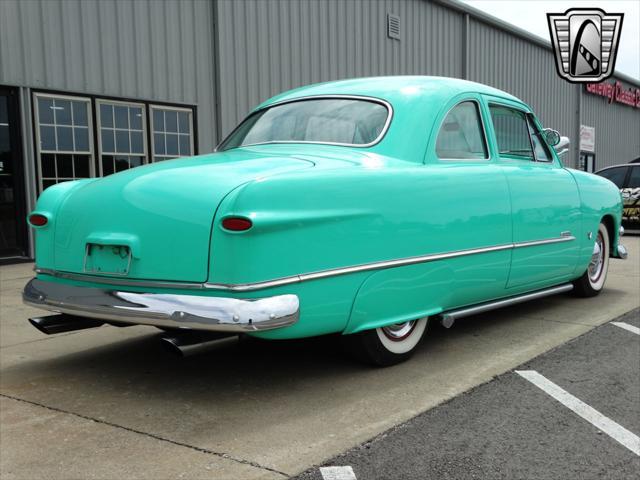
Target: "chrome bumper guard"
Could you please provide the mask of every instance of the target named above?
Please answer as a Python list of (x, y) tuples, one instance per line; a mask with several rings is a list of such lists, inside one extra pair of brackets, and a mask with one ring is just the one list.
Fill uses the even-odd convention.
[[(614, 257), (616, 258), (623, 259), (627, 259), (628, 255), (627, 249), (626, 249), (624, 245), (620, 244), (619, 243), (616, 249)], [(625, 230), (622, 224), (619, 228), (619, 237), (621, 237), (625, 234)]]
[(624, 245), (620, 244), (618, 244), (617, 249), (617, 253), (616, 258), (623, 259), (627, 259), (628, 255), (628, 253)]
[(130, 292), (78, 286), (44, 281), (34, 278), (24, 287), (23, 300), (25, 304), (50, 311), (120, 323), (147, 325), (168, 328), (178, 328), (226, 332), (256, 332), (285, 327), (295, 324), (299, 317), (299, 301), (296, 295), (289, 294), (253, 299), (239, 299), (207, 296)]

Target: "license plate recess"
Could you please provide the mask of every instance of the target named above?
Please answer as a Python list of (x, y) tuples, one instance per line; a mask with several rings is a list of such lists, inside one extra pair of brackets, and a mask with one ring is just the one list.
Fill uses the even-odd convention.
[(93, 274), (116, 275), (124, 276), (128, 275), (131, 263), (131, 250), (129, 246), (121, 245), (105, 245), (93, 243), (87, 243), (85, 252), (84, 265), (84, 272)]

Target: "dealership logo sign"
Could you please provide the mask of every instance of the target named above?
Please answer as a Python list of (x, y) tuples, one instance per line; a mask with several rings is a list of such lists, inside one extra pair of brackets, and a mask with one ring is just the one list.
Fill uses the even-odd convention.
[(611, 76), (614, 70), (618, 44), (623, 18), (623, 14), (608, 14), (600, 9), (590, 9), (576, 8), (567, 10), (564, 14), (556, 13), (547, 14), (548, 23), (556, 60), (558, 74), (571, 83), (599, 82)]
[(640, 88), (634, 88), (632, 87), (626, 88), (619, 80), (611, 83), (601, 82), (603, 83), (587, 83), (585, 86), (585, 90), (589, 93), (607, 98), (609, 104), (616, 102), (628, 105), (636, 108), (640, 108)]

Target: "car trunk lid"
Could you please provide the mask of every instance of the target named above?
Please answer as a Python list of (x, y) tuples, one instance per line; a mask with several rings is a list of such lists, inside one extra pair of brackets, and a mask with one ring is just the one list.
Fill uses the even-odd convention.
[(63, 201), (56, 214), (55, 231), (55, 269), (59, 271), (139, 279), (202, 282), (207, 280), (212, 224), (216, 210), (224, 197), (235, 188), (258, 178), (312, 166), (312, 161), (269, 155), (264, 152), (240, 149), (222, 153), (152, 164), (105, 177), (75, 190)]

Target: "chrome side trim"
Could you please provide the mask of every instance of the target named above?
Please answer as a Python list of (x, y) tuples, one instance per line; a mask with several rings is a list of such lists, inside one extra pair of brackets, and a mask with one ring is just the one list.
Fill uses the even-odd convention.
[(23, 293), (23, 302), (28, 305), (55, 312), (81, 317), (132, 324), (150, 325), (159, 327), (227, 332), (253, 332), (285, 327), (295, 324), (299, 317), (299, 300), (297, 296), (289, 294), (255, 299), (240, 299), (206, 296), (145, 293), (138, 293), (71, 285), (33, 279), (25, 287)]
[(448, 322), (461, 318), (512, 305), (569, 291), (573, 289), (573, 285), (569, 283), (533, 292), (484, 303), (443, 313), (441, 317)]
[(204, 283), (185, 282), (173, 281), (147, 280), (141, 280), (122, 278), (103, 277), (96, 275), (72, 273), (50, 269), (35, 267), (33, 271), (37, 274), (49, 275), (57, 278), (69, 280), (74, 280), (99, 284), (104, 284), (116, 286), (148, 288), (173, 288), (191, 290), (198, 290), (206, 288)]
[(493, 246), (453, 251), (363, 264), (295, 275), (258, 282), (234, 284), (210, 283), (198, 283), (138, 280), (102, 277), (91, 275), (62, 272), (49, 269), (35, 268), (36, 273), (49, 275), (59, 278), (120, 286), (191, 289), (209, 289), (226, 291), (243, 292), (282, 286), (336, 276), (374, 270), (379, 270), (416, 264), (491, 252), (544, 245), (567, 242), (575, 240), (575, 236), (563, 236), (555, 238), (504, 244)]
[(512, 244), (514, 249), (535, 246), (567, 242), (575, 240), (575, 237), (571, 235), (567, 236), (563, 236), (556, 238), (542, 240), (521, 242), (516, 243)]

